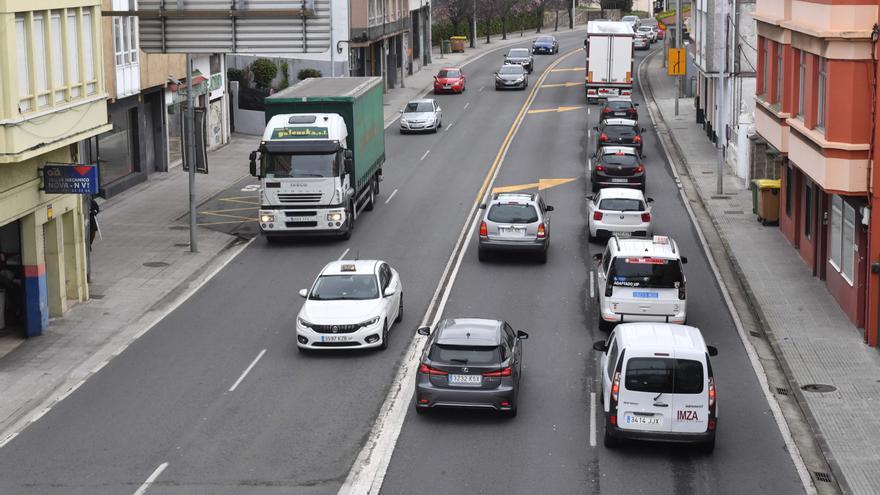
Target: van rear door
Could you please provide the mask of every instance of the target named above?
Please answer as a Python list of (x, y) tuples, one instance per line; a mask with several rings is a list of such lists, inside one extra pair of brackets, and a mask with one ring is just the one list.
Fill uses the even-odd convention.
[(674, 361), (670, 352), (657, 352), (652, 356), (632, 356), (627, 358), (623, 367), (618, 408), (618, 428), (626, 430), (665, 432), (670, 432), (672, 427), (671, 412), (673, 408), (672, 383)]
[(703, 358), (688, 356), (677, 357), (674, 363), (674, 397), (672, 401), (672, 431), (678, 433), (703, 433), (707, 431), (709, 418), (708, 372)]
[(594, 35), (588, 35), (589, 39), (587, 66), (587, 83), (604, 83), (609, 81), (609, 72), (611, 57), (611, 49), (612, 37), (605, 35)]
[(620, 84), (632, 84), (633, 48), (633, 37), (627, 36), (614, 36), (609, 39), (612, 46), (609, 66), (609, 82)]
[(685, 282), (679, 260), (647, 257), (619, 257), (614, 260), (608, 280), (614, 287), (611, 301), (618, 304), (615, 313), (621, 314), (626, 322), (626, 315), (633, 315), (645, 317), (656, 317), (660, 321), (677, 313), (685, 302), (679, 299), (679, 287)]

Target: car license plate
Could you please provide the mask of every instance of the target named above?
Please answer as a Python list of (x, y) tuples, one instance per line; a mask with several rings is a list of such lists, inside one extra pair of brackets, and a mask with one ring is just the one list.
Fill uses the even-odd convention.
[(619, 238), (628, 238), (632, 237), (632, 233), (630, 232), (613, 232), (613, 235)]
[(628, 415), (625, 416), (627, 425), (628, 424), (657, 425), (660, 425), (661, 421), (661, 417), (650, 417), (640, 416)]
[(526, 228), (517, 228), (499, 228), (499, 232), (503, 235), (524, 236), (526, 231)]
[(614, 112), (614, 115), (617, 116), (625, 116), (625, 112)]
[(482, 375), (471, 375), (449, 374), (449, 385), (481, 386)]
[(628, 179), (624, 178), (612, 178), (611, 181), (613, 183), (627, 183), (628, 181)]
[(313, 217), (295, 216), (293, 217), (287, 217), (287, 220), (295, 222), (299, 222), (314, 221), (316, 220), (316, 217), (312, 216)]
[(640, 298), (645, 298), (658, 299), (659, 297), (659, 293), (655, 292), (634, 291), (633, 293), (633, 297)]
[(445, 89), (451, 89), (451, 85), (447, 85), (449, 84), (445, 85), (442, 87)]
[(346, 342), (350, 340), (350, 336), (338, 335), (324, 335), (320, 337), (322, 342)]

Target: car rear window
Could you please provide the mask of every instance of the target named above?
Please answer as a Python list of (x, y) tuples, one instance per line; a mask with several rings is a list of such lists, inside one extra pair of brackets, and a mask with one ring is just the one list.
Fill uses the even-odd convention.
[(490, 221), (498, 223), (533, 223), (538, 221), (538, 216), (535, 207), (529, 204), (493, 204), (490, 209), (487, 217)]
[(631, 102), (627, 101), (608, 101), (606, 104), (607, 107), (613, 110), (625, 110), (631, 108), (632, 106)]
[(460, 76), (460, 72), (457, 70), (440, 70), (438, 74), (439, 79), (440, 78), (456, 78)]
[(693, 360), (666, 358), (632, 358), (627, 361), (624, 382), (626, 390), (640, 392), (657, 393), (700, 394), (703, 390), (704, 383), (702, 362)]
[(636, 130), (632, 126), (624, 125), (607, 125), (601, 131), (611, 138), (631, 138), (636, 136)]
[(428, 357), (434, 362), (452, 364), (466, 364), (475, 365), (498, 364), (502, 363), (502, 351), (500, 346), (465, 346), (442, 344), (433, 345)]
[(529, 50), (527, 49), (511, 49), (509, 52), (508, 56), (510, 57), (521, 58), (519, 57), (524, 58), (529, 56)]
[(615, 198), (611, 198), (609, 199), (604, 199), (600, 202), (599, 207), (600, 210), (606, 210), (628, 212), (637, 211), (644, 211), (644, 205), (642, 201), (637, 199)]
[(609, 278), (615, 286), (630, 287), (677, 288), (684, 279), (679, 261), (675, 260), (646, 257), (619, 257), (614, 260), (609, 274)]
[(621, 165), (634, 167), (634, 166), (638, 165), (638, 160), (635, 155), (622, 153), (618, 154), (614, 153), (603, 154), (602, 158), (603, 162), (608, 165)]

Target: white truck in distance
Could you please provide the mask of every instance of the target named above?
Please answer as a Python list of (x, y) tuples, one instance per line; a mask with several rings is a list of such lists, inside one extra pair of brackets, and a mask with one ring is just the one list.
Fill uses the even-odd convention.
[(633, 42), (635, 34), (630, 25), (624, 22), (602, 21), (589, 21), (587, 28), (587, 36), (584, 43), (587, 56), (585, 85), (587, 102), (591, 104), (596, 103), (600, 100), (612, 96), (624, 96), (631, 95), (633, 86)]

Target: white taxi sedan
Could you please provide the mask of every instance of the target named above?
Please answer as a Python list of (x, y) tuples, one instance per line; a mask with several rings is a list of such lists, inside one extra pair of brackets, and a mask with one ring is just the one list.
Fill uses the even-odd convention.
[(626, 188), (605, 188), (593, 195), (590, 199), (588, 206), (589, 215), (588, 219), (589, 233), (589, 239), (606, 238), (615, 235), (620, 238), (631, 237), (650, 237), (654, 234), (651, 223), (652, 217), (652, 209), (650, 205), (654, 199), (645, 197), (641, 190)]
[(296, 319), (297, 346), (301, 351), (308, 349), (369, 348), (376, 347), (387, 349), (389, 331), (393, 323), (402, 319), (403, 301), (401, 280), (398, 273), (386, 262), (379, 260), (342, 260), (331, 262), (325, 266), (310, 289), (302, 289), (299, 294), (306, 299)]

